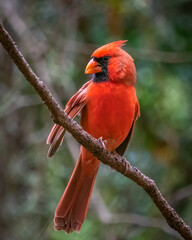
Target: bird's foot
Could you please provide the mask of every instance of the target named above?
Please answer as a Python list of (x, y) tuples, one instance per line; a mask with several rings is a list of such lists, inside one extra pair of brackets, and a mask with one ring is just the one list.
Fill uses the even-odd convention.
[(102, 145), (105, 150), (106, 148), (107, 140), (103, 140), (102, 136), (98, 139)]

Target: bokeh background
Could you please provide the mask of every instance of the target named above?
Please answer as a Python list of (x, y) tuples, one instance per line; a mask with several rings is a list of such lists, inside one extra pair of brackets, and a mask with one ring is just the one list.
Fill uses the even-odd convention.
[[(137, 71), (137, 93), (141, 108), (141, 117), (137, 122), (135, 133), (130, 146), (125, 155), (132, 165), (136, 166), (147, 175), (155, 180), (159, 188), (165, 197), (187, 223), (192, 226), (192, 65), (192, 0), (129, 0), (112, 0), (108, 1), (100, 0), (54, 0), (0, 0), (0, 13), (1, 19), (35, 72), (48, 86), (57, 100), (64, 106), (68, 100), (89, 78), (84, 75), (84, 70), (93, 50), (102, 45), (111, 41), (122, 39), (128, 39), (128, 44), (123, 48), (130, 53), (135, 60)], [(53, 159), (47, 159), (47, 153), (46, 138), (53, 124), (50, 114), (37, 95), (10, 59), (4, 49), (0, 45), (0, 206), (0, 239), (8, 240), (39, 239), (64, 240), (81, 239), (140, 240), (181, 239), (167, 224), (147, 194), (133, 182), (116, 172), (101, 164), (87, 217), (79, 234), (75, 233), (69, 234), (54, 231), (52, 221), (55, 208), (68, 181), (79, 153), (79, 144), (67, 133), (64, 143)]]

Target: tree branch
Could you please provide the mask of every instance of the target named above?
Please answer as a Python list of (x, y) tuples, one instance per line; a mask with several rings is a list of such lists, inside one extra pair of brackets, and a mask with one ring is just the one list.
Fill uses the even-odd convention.
[(177, 231), (185, 239), (192, 240), (192, 231), (189, 226), (185, 224), (185, 223), (176, 212), (168, 203), (163, 197), (159, 190), (154, 181), (146, 176), (140, 171), (135, 167), (131, 166), (129, 162), (124, 158), (120, 156), (115, 155), (103, 148), (101, 142), (92, 137), (92, 136), (83, 130), (81, 126), (76, 123), (76, 122), (69, 118), (61, 107), (56, 101), (45, 84), (40, 80), (32, 70), (27, 62), (23, 56), (18, 49), (15, 43), (3, 26), (0, 22), (0, 41), (12, 59), (28, 81), (39, 95), (44, 103), (48, 108), (52, 115), (54, 122), (62, 126), (73, 135), (74, 138), (89, 151), (101, 161), (119, 172), (125, 176), (131, 179), (144, 189), (152, 199), (160, 211), (167, 221), (169, 225)]

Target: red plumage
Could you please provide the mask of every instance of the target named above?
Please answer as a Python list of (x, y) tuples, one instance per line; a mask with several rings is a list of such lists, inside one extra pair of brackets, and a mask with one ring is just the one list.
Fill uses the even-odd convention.
[[(65, 110), (68, 115), (73, 118), (81, 111), (81, 126), (88, 132), (96, 138), (102, 137), (106, 144), (106, 148), (110, 151), (115, 151), (121, 155), (124, 153), (132, 135), (136, 120), (140, 114), (140, 110), (134, 86), (136, 81), (136, 72), (133, 60), (129, 54), (120, 48), (127, 41), (119, 41), (107, 44), (98, 49), (92, 54), (91, 59), (87, 66), (85, 73), (90, 74), (94, 74), (92, 80), (88, 82), (71, 98), (66, 106)], [(54, 224), (55, 230), (63, 230), (69, 233), (73, 231), (79, 231), (86, 216), (87, 211), (91, 194), (100, 162), (99, 160), (90, 153), (83, 147), (81, 147), (81, 154), (69, 182), (57, 207), (55, 213)], [(54, 155), (56, 151), (62, 143), (65, 133), (65, 129), (59, 125), (55, 124), (47, 139), (47, 144), (51, 145), (48, 153), (48, 157)]]

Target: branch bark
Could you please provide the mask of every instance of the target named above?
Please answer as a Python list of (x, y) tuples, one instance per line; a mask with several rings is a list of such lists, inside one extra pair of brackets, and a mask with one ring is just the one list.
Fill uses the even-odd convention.
[(123, 175), (129, 178), (135, 182), (145, 190), (157, 206), (169, 225), (179, 233), (183, 238), (188, 240), (192, 240), (192, 231), (190, 228), (176, 212), (168, 203), (163, 197), (157, 186), (153, 180), (146, 176), (139, 170), (135, 167), (130, 165), (130, 164), (125, 158), (116, 155), (110, 152), (103, 148), (101, 142), (94, 138), (89, 134), (83, 130), (81, 126), (76, 123), (76, 122), (69, 118), (61, 107), (56, 101), (45, 84), (40, 80), (32, 70), (27, 62), (21, 53), (18, 49), (15, 43), (8, 33), (4, 28), (2, 23), (0, 23), (0, 41), (8, 53), (11, 58), (25, 77), (29, 83), (33, 86), (34, 90), (38, 93), (41, 98), (43, 102), (48, 108), (52, 116), (54, 122), (58, 124), (63, 126), (66, 130), (70, 132), (76, 140), (101, 161), (119, 172)]

